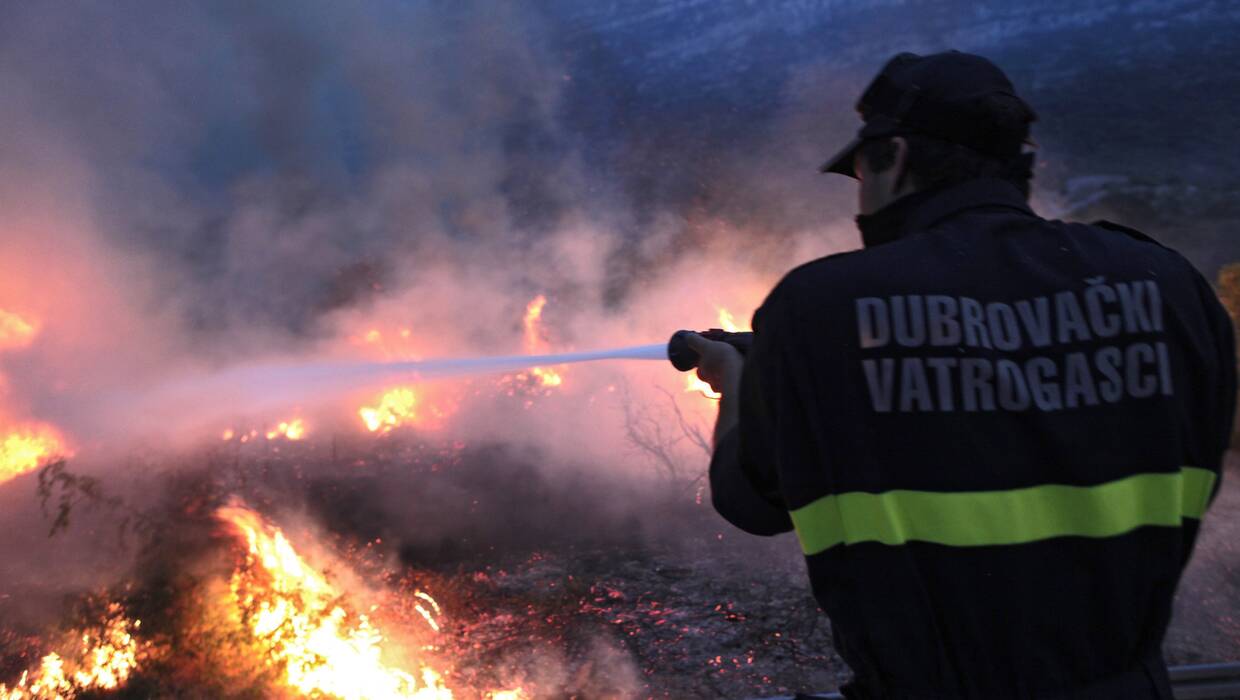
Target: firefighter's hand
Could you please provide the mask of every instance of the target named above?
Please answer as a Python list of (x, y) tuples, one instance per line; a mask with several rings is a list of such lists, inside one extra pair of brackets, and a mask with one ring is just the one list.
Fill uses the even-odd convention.
[(734, 394), (739, 387), (745, 357), (729, 343), (709, 340), (697, 333), (689, 333), (685, 336), (686, 344), (700, 356), (696, 375), (711, 386), (713, 390), (726, 396)]

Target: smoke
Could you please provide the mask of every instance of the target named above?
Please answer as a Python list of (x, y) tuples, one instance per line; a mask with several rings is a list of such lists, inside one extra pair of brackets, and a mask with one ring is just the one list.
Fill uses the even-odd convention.
[[(774, 201), (751, 211), (695, 210), (692, 201), (656, 195), (650, 208), (634, 200), (634, 183), (649, 180), (651, 165), (599, 156), (603, 151), (569, 119), (566, 90), (593, 77), (569, 74), (555, 18), (513, 3), (375, 3), (356, 13), (330, 3), (266, 4), (177, 2), (126, 8), (18, 5), (5, 7), (0, 48), (0, 108), (13, 136), (0, 155), (0, 262), (5, 270), (0, 307), (40, 324), (34, 343), (3, 355), (7, 412), (61, 425), (79, 445), (216, 433), (226, 419), (252, 411), (307, 410), (342, 402), (337, 392), (277, 408), (239, 405), (234, 392), (202, 392), (174, 409), (145, 399), (187, 380), (236, 366), (376, 358), (356, 340), (377, 329), (388, 338), (403, 330), (409, 341), (380, 360), (523, 353), (521, 317), (533, 296), (547, 295), (543, 351), (579, 350), (664, 341), (675, 328), (716, 325), (717, 306), (744, 320), (790, 264), (852, 243), (844, 227), (792, 230)], [(574, 370), (560, 397), (513, 420), (478, 401), (460, 422), (471, 437), (534, 440), (556, 448), (564, 436), (593, 430), (600, 455), (614, 455), (623, 442), (614, 413), (582, 419), (581, 405), (624, 383), (680, 391), (682, 379), (667, 369), (616, 367)], [(716, 164), (712, 197), (733, 193), (748, 202), (774, 195), (775, 159), (787, 153), (786, 143), (760, 156)], [(623, 136), (633, 153), (647, 152), (653, 136)], [(329, 419), (356, 423), (353, 406)]]
[[(0, 440), (12, 425), (50, 424), (64, 434), (73, 470), (98, 476), (105, 492), (142, 507), (167, 500), (156, 474), (167, 469), (212, 473), (199, 448), (230, 433), (233, 447), (296, 415), (308, 425), (308, 442), (332, 447), (306, 456), (321, 471), (349, 469), (335, 445), (375, 444), (357, 416), (385, 387), (361, 383), (289, 397), (255, 367), (574, 351), (664, 342), (675, 329), (717, 326), (721, 307), (743, 324), (779, 276), (793, 264), (854, 243), (847, 225), (826, 225), (824, 212), (783, 212), (775, 201), (747, 208), (789, 182), (785, 202), (822, 186), (810, 167), (783, 162), (790, 145), (762, 137), (772, 148), (704, 163), (711, 177), (672, 191), (659, 163), (640, 158), (659, 142), (677, 167), (696, 157), (696, 149), (619, 126), (604, 144), (573, 120), (582, 96), (609, 90), (564, 55), (555, 18), (517, 2), (370, 3), (360, 12), (330, 3), (173, 2), (118, 6), (8, 3), (0, 11), (0, 239), (0, 309), (36, 329), (28, 343), (0, 345)], [(617, 479), (655, 475), (626, 428), (626, 412), (637, 406), (675, 427), (674, 406), (707, 435), (715, 404), (685, 390), (684, 378), (665, 363), (620, 361), (558, 368), (563, 385), (545, 388), (529, 376), (435, 380), (417, 386), (417, 433), (432, 442), (511, 445), (532, 473), (470, 485), (484, 493), (527, 493), (506, 484), (549, 483), (542, 508), (525, 516), (530, 533), (553, 533), (588, 511), (595, 531), (622, 529), (646, 490), (616, 488)], [(54, 618), (61, 593), (102, 586), (130, 575), (131, 555), (99, 544), (111, 538), (112, 511), (74, 519), (73, 535), (48, 540), (31, 473), (4, 483), (1, 595), (40, 604), (0, 610), (10, 624)], [(470, 532), (499, 535), (511, 522), (505, 513), (478, 514), (474, 525), (448, 516), (470, 493), (405, 473), (389, 477), (368, 504), (409, 548)], [(703, 452), (670, 428), (659, 445), (690, 474), (706, 467)], [(441, 505), (412, 512), (390, 494), (411, 494)], [(539, 294), (547, 300), (533, 335), (524, 320)], [(574, 477), (570, 467), (612, 475), (605, 479)]]

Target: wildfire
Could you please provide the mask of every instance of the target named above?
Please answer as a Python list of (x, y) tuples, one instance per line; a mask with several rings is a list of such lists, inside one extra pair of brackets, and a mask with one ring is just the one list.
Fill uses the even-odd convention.
[(280, 439), (285, 439), (291, 441), (299, 441), (307, 436), (309, 429), (305, 422), (302, 418), (294, 418), (287, 421), (280, 421), (270, 428), (262, 431), (256, 429), (240, 430), (231, 427), (224, 430), (220, 433), (220, 440), (226, 442), (235, 440), (241, 443), (245, 443), (258, 440), (260, 437), (264, 437), (269, 441)]
[(55, 428), (45, 423), (32, 423), (13, 427), (0, 441), (0, 483), (34, 470), (50, 458), (57, 456), (68, 456), (68, 451), (63, 438)]
[(402, 425), (416, 422), (418, 418), (416, 411), (418, 400), (412, 387), (396, 387), (384, 393), (380, 398), (376, 406), (364, 406), (358, 411), (368, 431), (386, 433)]
[[(544, 332), (541, 327), (541, 317), (543, 309), (547, 302), (547, 298), (540, 294), (528, 303), (523, 321), (525, 351), (530, 354), (539, 354), (547, 351), (548, 347)], [(528, 372), (541, 387), (550, 388), (562, 385), (563, 381), (563, 374), (550, 368), (534, 367)]]
[(283, 437), (291, 441), (301, 440), (306, 434), (307, 429), (302, 419), (296, 418), (290, 421), (283, 421), (279, 423), (272, 429), (266, 432), (266, 439), (273, 440), (279, 437)]
[(248, 545), (247, 557), (230, 580), (230, 593), (251, 635), (265, 647), (267, 663), (281, 670), (285, 683), (308, 696), (334, 695), (347, 700), (370, 698), (411, 698), (419, 700), (451, 700), (452, 694), (437, 671), (421, 663), (416, 675), (382, 661), (384, 636), (366, 615), (346, 610), (342, 592), (298, 554), (281, 530), (265, 522), (260, 515), (236, 501), (216, 511), (217, 518), (230, 526)]
[(37, 334), (38, 328), (34, 323), (23, 318), (15, 313), (0, 309), (0, 350), (16, 349), (28, 346)]
[(0, 683), (0, 700), (66, 700), (86, 691), (115, 689), (124, 685), (139, 664), (140, 648), (133, 635), (140, 626), (140, 621), (131, 621), (123, 615), (119, 605), (114, 603), (108, 606), (106, 619), (101, 630), (92, 630), (79, 633), (77, 652), (68, 658), (54, 652), (43, 657), (38, 669), (24, 672), (12, 688)]
[[(342, 700), (452, 700), (454, 694), (443, 674), (422, 658), (410, 658), (407, 645), (399, 646), (390, 640), (379, 623), (389, 611), (381, 603), (362, 608), (330, 572), (342, 563), (330, 557), (320, 569), (298, 551), (284, 532), (236, 498), (213, 513), (238, 543), (237, 564), (229, 577), (200, 589), (206, 595), (202, 629), (186, 628), (186, 640), (215, 640), (212, 649), (195, 648), (194, 657), (224, 647), (226, 654), (240, 654), (256, 663), (265, 697), (338, 698)], [(68, 700), (122, 691), (136, 679), (139, 672), (159, 673), (163, 663), (176, 660), (176, 640), (170, 649), (157, 635), (151, 642), (138, 637), (142, 622), (128, 618), (120, 603), (108, 604), (99, 622), (66, 638), (11, 685), (0, 683), (0, 700)], [(443, 610), (429, 593), (416, 589), (405, 600), (426, 623), (429, 635), (439, 634)], [(470, 691), (476, 696), (496, 700), (524, 700), (530, 696), (521, 688)], [(227, 676), (227, 665), (217, 669)], [(392, 619), (406, 619), (398, 613)]]

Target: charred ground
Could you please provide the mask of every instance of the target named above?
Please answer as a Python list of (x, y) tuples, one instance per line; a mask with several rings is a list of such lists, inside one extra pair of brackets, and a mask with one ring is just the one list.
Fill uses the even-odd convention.
[[(100, 697), (263, 697), (279, 684), (271, 669), (246, 654), (235, 630), (209, 614), (203, 600), (236, 562), (236, 546), (210, 517), (215, 507), (238, 495), (257, 510), (307, 523), (289, 531), (292, 539), (311, 531), (400, 615), (412, 590), (430, 591), (445, 611), (430, 653), (445, 661), (454, 687), (479, 689), (517, 682), (540, 697), (747, 697), (836, 688), (848, 672), (831, 648), (830, 625), (811, 599), (794, 541), (752, 538), (731, 529), (695, 498), (660, 482), (623, 479), (583, 467), (547, 467), (536, 452), (509, 447), (436, 444), (405, 434), (353, 444), (310, 442), (244, 453), (231, 447), (213, 448), (195, 456), (196, 468), (157, 469), (125, 488), (82, 495), (81, 484), (43, 474), (53, 507), (66, 492), (73, 496), (66, 526), (54, 538), (81, 537), (85, 529), (115, 543), (116, 558), (127, 562), (116, 584), (74, 592), (61, 586), (55, 597), (9, 585), (0, 598), (0, 680), (11, 680), (46, 651), (51, 626), (68, 629), (99, 619), (109, 600), (119, 600), (128, 616), (143, 621), (138, 636), (155, 650), (123, 689)], [(1171, 664), (1240, 659), (1240, 576), (1233, 527), (1240, 514), (1240, 464), (1232, 459), (1222, 493), (1204, 526), (1198, 551), (1181, 587), (1166, 653)], [(33, 616), (28, 609), (37, 598), (46, 614)], [(30, 480), (5, 485), (8, 490), (34, 487)]]

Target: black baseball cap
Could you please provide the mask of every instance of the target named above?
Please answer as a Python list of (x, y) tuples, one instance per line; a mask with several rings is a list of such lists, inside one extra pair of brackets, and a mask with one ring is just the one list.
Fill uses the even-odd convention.
[(922, 56), (911, 53), (901, 53), (888, 61), (857, 102), (856, 108), (865, 123), (854, 140), (822, 166), (820, 170), (854, 177), (853, 155), (865, 141), (907, 134), (920, 134), (963, 145), (1000, 160), (1007, 160), (1020, 155), (1029, 134), (1002, 132), (981, 106), (980, 99), (997, 94), (1006, 95), (1019, 99), (1010, 80), (995, 64), (981, 56), (955, 51)]

